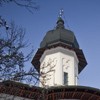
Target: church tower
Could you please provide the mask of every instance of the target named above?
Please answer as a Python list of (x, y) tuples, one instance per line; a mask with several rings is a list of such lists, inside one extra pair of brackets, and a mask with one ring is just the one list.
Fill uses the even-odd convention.
[(76, 38), (74, 34), (71, 30), (66, 29), (64, 26), (64, 21), (61, 16), (58, 19), (56, 24), (57, 24), (55, 29), (48, 31), (44, 37), (41, 43), (40, 42), (40, 47), (36, 53), (32, 61), (32, 63), (40, 74), (40, 82), (39, 86), (42, 87), (58, 86), (71, 85), (77, 85), (78, 83), (78, 76), (80, 73), (84, 68), (87, 64), (86, 60), (84, 56), (83, 52), (80, 48)]

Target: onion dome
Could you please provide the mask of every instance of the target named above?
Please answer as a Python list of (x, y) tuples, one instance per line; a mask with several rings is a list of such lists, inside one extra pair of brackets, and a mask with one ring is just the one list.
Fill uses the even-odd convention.
[(40, 48), (47, 47), (55, 44), (62, 43), (75, 48), (79, 48), (79, 45), (73, 32), (67, 29), (65, 29), (64, 24), (64, 22), (62, 18), (60, 16), (58, 19), (56, 28), (47, 32), (40, 45)]

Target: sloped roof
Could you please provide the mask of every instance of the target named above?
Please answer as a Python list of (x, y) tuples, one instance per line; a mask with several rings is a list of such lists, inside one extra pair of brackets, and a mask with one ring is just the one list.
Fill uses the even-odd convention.
[(87, 100), (100, 100), (100, 89), (92, 88), (94, 87), (82, 86), (59, 86), (53, 87), (43, 88), (32, 86), (34, 87), (28, 87), (30, 86), (20, 83), (18, 83), (10, 81), (8, 81), (0, 83), (0, 93), (4, 93), (17, 96), (31, 98), (29, 99), (42, 100), (51, 100), (66, 99), (72, 99)]
[(32, 86), (30, 87), (29, 85), (20, 83), (19, 82), (9, 81), (10, 80), (2, 82), (0, 84), (0, 93), (9, 94), (9, 95), (13, 95), (25, 98), (33, 99), (37, 100), (38, 96), (41, 96), (42, 95), (41, 91), (42, 93), (42, 88), (34, 86)]

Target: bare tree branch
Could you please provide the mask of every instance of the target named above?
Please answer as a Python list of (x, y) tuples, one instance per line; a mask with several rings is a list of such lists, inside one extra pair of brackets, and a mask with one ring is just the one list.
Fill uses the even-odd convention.
[[(13, 23), (11, 23), (10, 28), (6, 31), (4, 32), (6, 33), (1, 34), (0, 41), (0, 79), (3, 80), (9, 80), (24, 81), (28, 81), (30, 82), (34, 80), (39, 80), (39, 75), (36, 70), (32, 67), (27, 71), (26, 71), (24, 63), (30, 59), (32, 54), (34, 50), (32, 48), (32, 50), (29, 54), (25, 56), (23, 52), (22, 53), (22, 49), (26, 47), (26, 45), (27, 45), (25, 41), (24, 42), (25, 30), (23, 28), (15, 27), (17, 26)], [(4, 34), (4, 38), (3, 36)]]
[(35, 0), (0, 0), (0, 6), (1, 6), (7, 3), (14, 3), (18, 6), (26, 8), (29, 12), (33, 13), (33, 10), (38, 10), (39, 8), (39, 7), (36, 2)]
[(51, 79), (51, 73), (54, 72), (55, 72), (55, 67), (57, 63), (57, 60), (54, 64), (54, 61), (57, 59), (53, 58), (55, 59), (49, 59), (47, 63), (45, 61), (44, 63), (41, 67), (40, 71), (41, 69), (40, 77), (43, 79), (40, 79), (40, 81), (44, 88), (45, 86), (46, 88), (46, 82)]

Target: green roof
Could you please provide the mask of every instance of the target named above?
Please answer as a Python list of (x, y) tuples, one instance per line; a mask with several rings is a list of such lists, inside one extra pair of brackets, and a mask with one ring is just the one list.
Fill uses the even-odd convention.
[(58, 19), (56, 28), (53, 30), (48, 31), (45, 36), (40, 45), (40, 48), (46, 47), (47, 46), (52, 45), (56, 43), (61, 43), (59, 42), (66, 44), (66, 45), (70, 45), (70, 46), (75, 48), (79, 48), (79, 45), (75, 36), (73, 32), (67, 29), (66, 30), (64, 26), (64, 22), (61, 18), (59, 19)]

